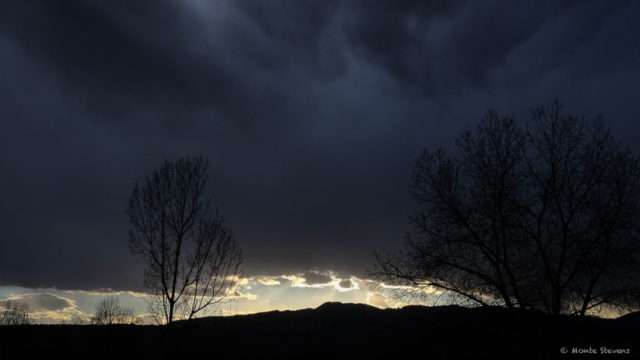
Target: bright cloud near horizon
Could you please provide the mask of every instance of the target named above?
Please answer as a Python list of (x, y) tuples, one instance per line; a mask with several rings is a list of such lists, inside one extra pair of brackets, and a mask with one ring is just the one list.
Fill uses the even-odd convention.
[[(199, 316), (231, 316), (277, 310), (281, 311), (314, 308), (326, 302), (363, 303), (380, 308), (400, 307), (407, 304), (394, 298), (392, 292), (382, 284), (369, 280), (355, 278), (339, 279), (333, 273), (308, 272), (304, 274), (273, 276), (258, 276), (241, 278), (227, 301), (212, 308)], [(138, 323), (143, 324), (154, 324), (155, 320), (147, 311), (145, 299), (149, 294), (130, 291), (118, 291), (111, 289), (103, 289), (91, 291), (77, 290), (64, 290), (53, 288), (29, 288), (10, 286), (0, 286), (0, 299), (24, 302), (29, 306), (31, 322), (43, 324), (72, 323), (89, 323), (98, 303), (110, 296), (118, 297), (122, 306), (133, 310)]]
[(169, 1), (102, 2), (37, 0), (0, 2), (0, 298), (20, 298), (32, 305), (39, 320), (51, 322), (89, 316), (101, 298), (114, 292), (141, 317), (144, 313), (143, 260), (129, 252), (126, 206), (134, 184), (165, 161), (200, 154), (211, 162), (209, 194), (227, 221), (245, 255), (244, 278), (238, 298), (220, 309), (224, 314), (315, 307), (326, 301), (360, 302), (380, 306), (397, 306), (386, 287), (371, 288), (372, 251), (384, 253), (399, 250), (410, 225), (408, 217), (417, 207), (408, 190), (415, 158), (425, 149), (453, 151), (456, 137), (464, 130), (472, 130), (489, 108), (527, 121), (534, 107), (560, 100), (566, 112), (589, 118), (601, 116), (616, 138), (640, 154), (640, 107), (636, 106), (640, 85), (640, 1), (400, 1)]

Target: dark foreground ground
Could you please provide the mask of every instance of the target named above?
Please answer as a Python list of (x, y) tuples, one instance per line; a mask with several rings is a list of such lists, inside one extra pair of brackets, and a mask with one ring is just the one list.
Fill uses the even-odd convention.
[(621, 359), (640, 358), (640, 312), (616, 319), (580, 318), (563, 317), (558, 320), (534, 311), (514, 311), (501, 308), (421, 307), (414, 306), (396, 310), (381, 310), (364, 305), (328, 303), (316, 309), (280, 312), (276, 311), (244, 316), (204, 318), (188, 323), (179, 323), (172, 327), (119, 325), (111, 326), (36, 325), (16, 327), (0, 327), (0, 359), (51, 358), (57, 354), (65, 358), (167, 358), (182, 359), (293, 358), (297, 359), (318, 358), (328, 359), (341, 358), (364, 359), (378, 358), (399, 359), (502, 359), (571, 359), (606, 358)]

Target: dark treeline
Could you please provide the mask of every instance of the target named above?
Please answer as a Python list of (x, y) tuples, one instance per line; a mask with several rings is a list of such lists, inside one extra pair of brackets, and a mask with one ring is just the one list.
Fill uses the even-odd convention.
[(503, 356), (520, 359), (565, 358), (560, 349), (593, 349), (630, 350), (630, 354), (615, 355), (620, 359), (632, 357), (639, 351), (640, 337), (636, 331), (640, 326), (640, 314), (636, 313), (616, 319), (562, 316), (558, 318), (533, 310), (520, 310), (497, 307), (468, 308), (456, 306), (432, 307), (411, 306), (400, 309), (381, 310), (366, 305), (327, 303), (316, 309), (280, 312), (276, 311), (250, 315), (194, 319), (188, 322), (177, 322), (170, 326), (149, 326), (117, 325), (103, 326), (37, 325), (0, 328), (0, 336), (5, 344), (0, 351), (0, 358), (36, 358), (55, 355), (76, 358), (139, 356), (146, 358), (183, 358), (194, 355), (241, 358), (364, 358), (368, 356), (396, 358), (408, 357), (417, 352), (426, 358), (442, 359), (465, 358), (496, 358)]

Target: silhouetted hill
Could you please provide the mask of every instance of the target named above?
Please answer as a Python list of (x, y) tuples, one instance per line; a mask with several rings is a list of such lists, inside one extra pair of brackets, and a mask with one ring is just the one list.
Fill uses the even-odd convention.
[[(185, 358), (192, 355), (201, 355), (207, 358), (351, 358), (355, 359), (385, 357), (393, 359), (414, 358), (416, 351), (421, 359), (496, 358), (503, 356), (515, 359), (582, 358), (637, 358), (640, 353), (640, 314), (636, 313), (615, 319), (561, 317), (556, 319), (537, 311), (520, 311), (501, 308), (467, 308), (455, 306), (431, 307), (411, 306), (400, 309), (380, 309), (360, 304), (326, 303), (317, 308), (294, 311), (277, 311), (229, 317), (211, 317), (176, 323), (173, 327), (143, 326), (29, 326), (0, 328), (0, 338), (3, 344), (0, 354), (8, 358), (25, 358), (57, 355), (88, 358), (101, 357), (121, 357), (126, 354), (148, 358)], [(600, 354), (603, 346), (611, 350), (630, 349), (630, 354)], [(577, 352), (594, 351), (598, 354), (570, 354)], [(564, 346), (569, 354), (560, 354)]]

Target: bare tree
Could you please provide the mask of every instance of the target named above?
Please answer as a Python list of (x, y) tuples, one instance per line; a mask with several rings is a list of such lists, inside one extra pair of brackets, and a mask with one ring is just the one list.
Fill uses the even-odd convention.
[(30, 311), (28, 305), (24, 302), (8, 300), (3, 300), (5, 301), (0, 301), (0, 326), (7, 325), (27, 325), (31, 323), (29, 316)]
[(536, 109), (526, 127), (519, 127), (513, 118), (501, 117), (490, 111), (482, 120), (475, 133), (466, 132), (457, 141), (460, 157), (451, 159), (441, 150), (432, 153), (424, 152), (416, 163), (411, 191), (421, 207), (411, 218), (415, 229), (408, 234), (403, 252), (386, 256), (376, 254), (376, 263), (371, 273), (386, 281), (422, 287), (429, 286), (479, 305), (497, 304), (511, 307), (536, 308), (554, 314), (566, 313), (583, 315), (608, 306), (626, 310), (639, 308), (640, 294), (640, 167), (637, 159), (613, 138), (600, 119), (589, 122), (582, 118), (562, 115), (560, 104)]
[(123, 307), (120, 302), (119, 298), (116, 296), (108, 296), (98, 303), (94, 314), (91, 318), (91, 324), (98, 325), (125, 324), (130, 324), (134, 322), (134, 313), (132, 309)]
[(214, 210), (205, 194), (209, 164), (202, 157), (188, 158), (172, 162), (165, 161), (163, 168), (154, 170), (141, 187), (136, 182), (127, 211), (130, 222), (129, 244), (132, 251), (143, 256), (146, 262), (145, 285), (151, 290), (152, 296), (149, 306), (150, 312), (162, 316), (169, 325), (178, 317), (191, 319), (198, 313), (227, 298), (237, 282), (243, 257), (241, 251), (218, 210)]

